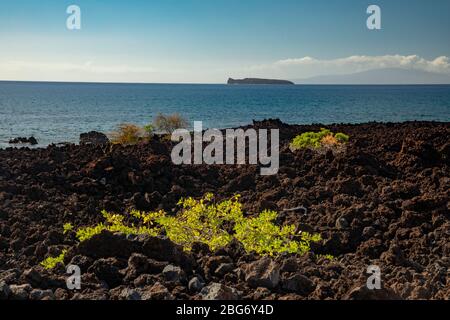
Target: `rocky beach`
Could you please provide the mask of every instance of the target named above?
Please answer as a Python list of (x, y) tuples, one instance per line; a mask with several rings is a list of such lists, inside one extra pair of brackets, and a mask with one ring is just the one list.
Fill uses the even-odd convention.
[[(347, 125), (289, 125), (276, 120), (265, 120), (243, 128), (280, 129), (280, 168), (277, 175), (261, 176), (256, 165), (173, 165), (170, 156), (172, 142), (157, 136), (150, 141), (131, 146), (75, 144), (53, 145), (43, 148), (0, 148), (0, 300), (92, 299), (97, 300), (243, 299), (247, 300), (364, 299), (450, 299), (450, 222), (449, 217), (450, 183), (450, 122), (371, 123)], [(122, 213), (130, 209), (149, 211), (162, 209), (176, 214), (179, 199), (185, 197), (200, 198), (209, 191), (222, 201), (240, 193), (245, 214), (252, 216), (268, 208), (279, 213), (279, 224), (295, 224), (300, 230), (320, 234), (323, 240), (312, 245), (311, 252), (302, 256), (285, 254), (271, 258), (245, 252), (238, 241), (213, 252), (199, 243), (188, 253), (164, 237), (132, 236), (103, 232), (82, 243), (78, 242), (73, 231), (64, 232), (63, 225), (69, 223), (77, 228), (101, 222), (100, 210)], [(289, 148), (290, 141), (300, 133), (318, 130), (323, 127), (350, 135), (350, 141), (343, 153), (320, 153), (307, 149), (293, 152)], [(46, 270), (40, 264), (45, 258), (56, 255), (67, 249), (64, 265), (79, 265), (81, 273), (81, 290), (69, 290), (66, 285), (66, 269), (61, 263), (54, 270)], [(382, 285), (381, 290), (369, 290), (366, 286), (369, 265), (380, 266)]]

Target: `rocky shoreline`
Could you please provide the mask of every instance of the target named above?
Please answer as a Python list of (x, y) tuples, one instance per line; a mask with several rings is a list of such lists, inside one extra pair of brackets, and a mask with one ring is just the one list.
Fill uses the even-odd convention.
[[(299, 133), (319, 130), (323, 125), (295, 126), (273, 120), (253, 123), (254, 128), (280, 128), (280, 169), (277, 176), (259, 176), (259, 167), (252, 165), (236, 166), (220, 165), (174, 166), (170, 158), (171, 142), (159, 138), (134, 146), (65, 145), (34, 149), (8, 148), (0, 151), (0, 299), (131, 299), (275, 299), (290, 300), (313, 299), (450, 299), (450, 223), (449, 219), (450, 169), (450, 123), (416, 122), (381, 124), (331, 125), (326, 128), (350, 135), (351, 139), (344, 154), (316, 153), (310, 150), (289, 151), (289, 141)], [(264, 258), (244, 252), (238, 242), (212, 253), (201, 244), (188, 253), (165, 238), (139, 237), (102, 233), (78, 245), (73, 231), (63, 234), (63, 225), (70, 222), (75, 228), (101, 222), (100, 209), (121, 213), (130, 208), (145, 210), (163, 209), (173, 212), (179, 199), (187, 196), (200, 197), (207, 192), (212, 192), (221, 200), (239, 193), (246, 213), (254, 214), (268, 208), (280, 212), (280, 223), (294, 223), (302, 230), (322, 234), (323, 241), (315, 245), (308, 255)], [(45, 257), (58, 255), (63, 249), (68, 249), (64, 263), (79, 265), (82, 271), (81, 290), (68, 290), (66, 286), (66, 270), (62, 265), (49, 272), (38, 265)], [(367, 290), (368, 265), (380, 266), (383, 289)], [(336, 259), (329, 260), (319, 255), (332, 254)], [(285, 210), (304, 206), (305, 211)]]

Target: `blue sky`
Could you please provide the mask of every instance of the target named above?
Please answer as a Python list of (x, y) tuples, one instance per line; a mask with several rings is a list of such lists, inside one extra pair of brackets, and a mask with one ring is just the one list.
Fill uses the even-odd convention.
[[(450, 74), (449, 58), (450, 54), (450, 0), (388, 0), (314, 0), (133, 0), (129, 1), (107, 0), (20, 0), (8, 1), (2, 0), (0, 4), (0, 80), (37, 80), (131, 82), (183, 82), (222, 83), (229, 77), (257, 76), (296, 79), (325, 74), (348, 73), (383, 67), (403, 67)], [(371, 31), (366, 28), (366, 9), (371, 4), (380, 5), (382, 12), (382, 30)], [(66, 29), (66, 8), (73, 3), (81, 8), (82, 30), (70, 31)]]

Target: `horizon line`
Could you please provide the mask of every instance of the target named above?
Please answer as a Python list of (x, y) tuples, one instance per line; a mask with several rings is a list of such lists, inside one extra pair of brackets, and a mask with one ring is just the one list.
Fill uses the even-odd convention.
[[(1, 80), (0, 78), (0, 83), (37, 83), (60, 84), (93, 84), (116, 85), (186, 85), (215, 85), (238, 86), (236, 87), (243, 86), (257, 87), (262, 86), (269, 86), (271, 85), (259, 84), (238, 84), (230, 85), (225, 82), (221, 83), (217, 83), (187, 82), (106, 82), (100, 81), (96, 82), (90, 81), (70, 81), (48, 80)], [(322, 84), (314, 83), (294, 83), (295, 86), (450, 86), (450, 83), (375, 83), (371, 84), (367, 83), (362, 84), (354, 83), (320, 83)], [(276, 87), (288, 87), (293, 85), (276, 85)]]

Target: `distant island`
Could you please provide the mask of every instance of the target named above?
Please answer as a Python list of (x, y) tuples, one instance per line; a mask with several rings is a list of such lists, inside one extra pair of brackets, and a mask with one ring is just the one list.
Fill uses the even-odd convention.
[(229, 78), (227, 84), (232, 85), (294, 85), (294, 83), (290, 81), (285, 80), (265, 79), (255, 78), (235, 79)]

